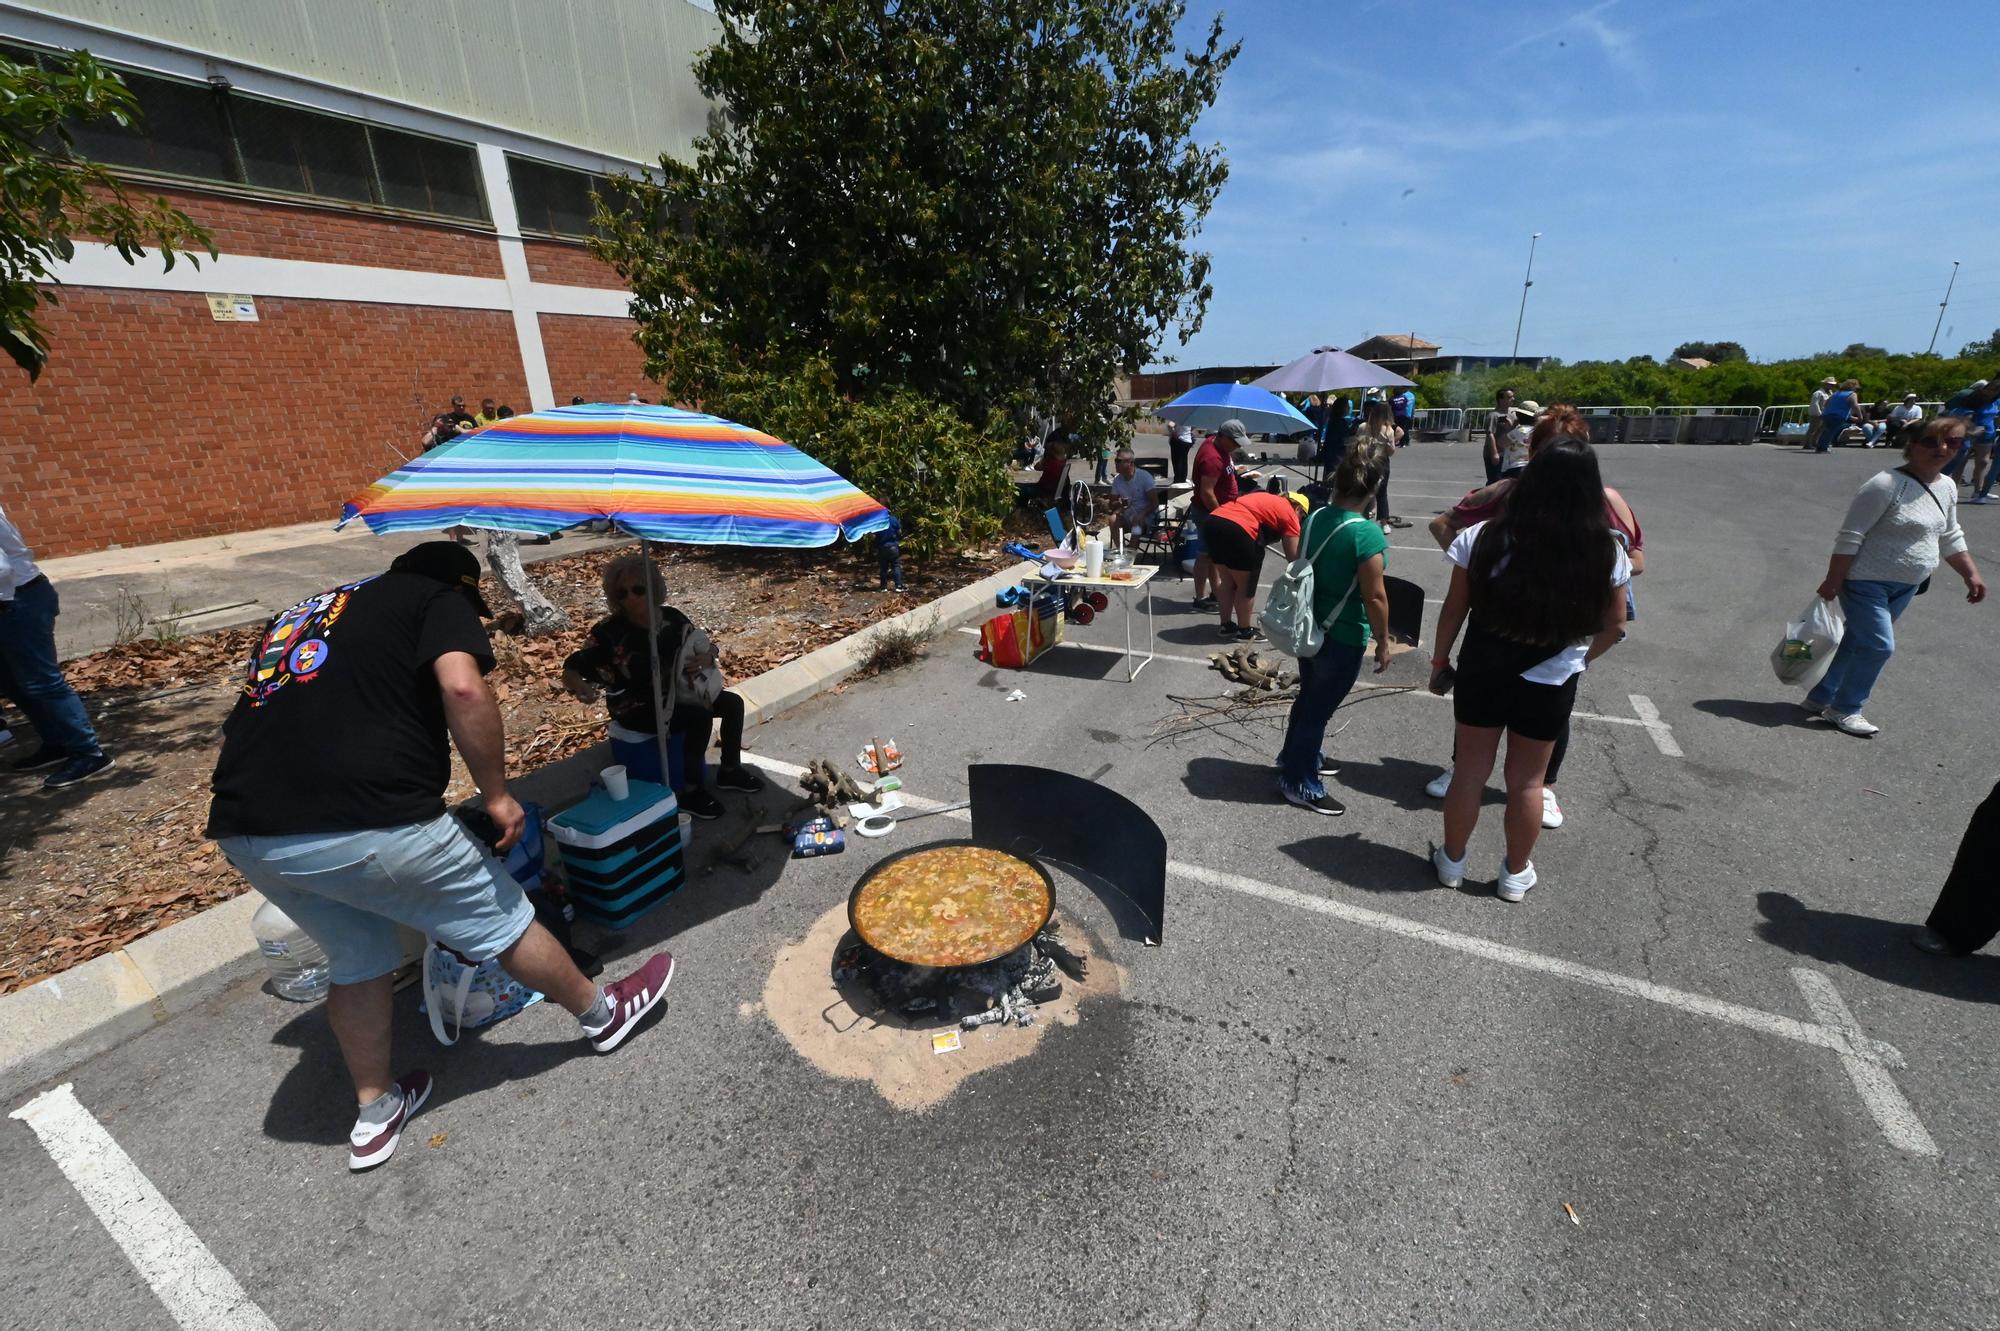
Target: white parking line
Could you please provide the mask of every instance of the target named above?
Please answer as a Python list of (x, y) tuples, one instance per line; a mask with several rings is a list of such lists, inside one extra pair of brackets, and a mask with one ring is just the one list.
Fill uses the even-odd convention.
[[(1895, 1046), (1865, 1036), (1823, 974), (1796, 969), (1792, 972), (1817, 1020), (1808, 1022), (1469, 935), (1344, 902), (1176, 860), (1167, 861), (1169, 876), (1274, 902), (1522, 970), (1548, 975), (1838, 1054), (1873, 1117), (1893, 1144), (1912, 1153), (1937, 1155), (1938, 1149), (1886, 1071), (1906, 1066), (1905, 1056)], [(743, 758), (768, 772), (797, 781), (806, 768), (747, 752)], [(905, 803), (920, 809), (945, 808), (945, 802), (904, 795)], [(970, 822), (970, 811), (956, 808), (942, 815)]]
[[(1940, 1150), (1882, 1064), (1858, 1050), (1841, 1050), (1840, 1059), (1858, 1093), (1884, 1135), (1901, 1149), (1920, 1155), (1937, 1156)], [(1803, 968), (1793, 968), (1791, 974), (1821, 1026), (1844, 1034), (1849, 1042), (1864, 1041), (1856, 1021), (1826, 974)]]
[(273, 1323), (102, 1126), (75, 1098), (71, 1084), (62, 1084), (14, 1110), (8, 1116), (25, 1122), (174, 1320), (189, 1331), (276, 1331)]
[(1685, 757), (1684, 753), (1673, 736), (1671, 728), (1662, 719), (1657, 707), (1645, 695), (1628, 695), (1629, 700), (1641, 723), (1645, 725), (1651, 738), (1663, 755), (1671, 757)]

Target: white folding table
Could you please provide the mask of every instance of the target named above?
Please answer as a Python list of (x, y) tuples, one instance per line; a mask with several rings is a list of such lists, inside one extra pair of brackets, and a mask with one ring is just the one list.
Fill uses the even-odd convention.
[(1125, 656), (1130, 683), (1148, 662), (1155, 660), (1156, 644), (1152, 598), (1149, 590), (1145, 598), (1148, 619), (1147, 656), (1136, 659), (1132, 639), (1132, 620), (1135, 613), (1131, 604), (1131, 593), (1146, 588), (1159, 569), (1151, 565), (1123, 570), (1125, 577), (1115, 578), (1109, 574), (1093, 578), (1077, 572), (1052, 579), (1043, 577), (1039, 572), (1028, 575), (1027, 582), (1063, 590), (1103, 591), (1119, 593), (1123, 603), (1125, 624)]

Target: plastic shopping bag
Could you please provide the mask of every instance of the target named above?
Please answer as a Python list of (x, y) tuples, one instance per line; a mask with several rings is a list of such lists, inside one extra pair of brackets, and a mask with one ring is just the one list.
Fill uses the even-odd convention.
[(1807, 689), (1816, 685), (1825, 674), (1844, 634), (1844, 614), (1838, 601), (1815, 598), (1801, 617), (1788, 622), (1782, 639), (1772, 653), (1772, 666), (1780, 682)]

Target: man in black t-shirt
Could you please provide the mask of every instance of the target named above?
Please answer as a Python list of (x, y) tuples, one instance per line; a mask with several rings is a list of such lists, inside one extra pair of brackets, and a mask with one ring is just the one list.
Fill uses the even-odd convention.
[(315, 941), (327, 955), (331, 981), (326, 1011), (356, 1090), (359, 1112), (350, 1140), (350, 1170), (370, 1169), (390, 1158), (403, 1127), (430, 1094), (431, 1078), (421, 1070), (390, 1077), (391, 976), (402, 960), (397, 924), (418, 930), (474, 963), (497, 957), (508, 974), (573, 1012), (600, 1053), (616, 1048), (663, 997), (675, 964), (665, 950), (601, 991), (578, 971), (565, 948), (537, 923), (519, 883), (445, 811), (443, 795), (450, 778), (450, 743), (455, 742), (501, 835), (494, 848), (505, 852), (521, 835), (525, 815), (506, 787), (503, 720), (482, 676), (495, 664), (484, 626), (478, 559), (455, 542), (433, 540), (407, 551), (383, 574), (328, 590), (275, 616), (253, 649), (212, 780), (213, 799), (207, 829), (234, 867)]

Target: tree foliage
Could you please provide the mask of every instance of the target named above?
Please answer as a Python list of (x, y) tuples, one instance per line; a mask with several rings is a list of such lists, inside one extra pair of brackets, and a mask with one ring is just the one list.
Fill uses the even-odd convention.
[(1490, 407), (1498, 387), (1512, 386), (1520, 396), (1542, 403), (1565, 402), (1580, 406), (1648, 405), (1763, 406), (1805, 403), (1824, 376), (1859, 379), (1863, 400), (1897, 399), (1911, 390), (1927, 401), (1942, 400), (1977, 379), (1997, 377), (1990, 359), (1945, 359), (1921, 356), (1827, 356), (1763, 364), (1725, 363), (1698, 370), (1658, 365), (1642, 360), (1546, 365), (1540, 372), (1525, 372), (1519, 367), (1504, 367), (1461, 375), (1432, 375), (1419, 378), (1418, 398), (1422, 406)]
[(1693, 341), (1682, 343), (1673, 350), (1670, 358), (1695, 358), (1707, 360), (1715, 364), (1731, 362), (1744, 362), (1749, 359), (1747, 351), (1741, 344), (1733, 341)]
[(58, 305), (53, 267), (74, 256), (73, 235), (87, 235), (110, 245), (130, 264), (153, 248), (171, 270), (177, 258), (198, 246), (213, 257), (216, 252), (207, 232), (160, 197), (135, 201), (104, 167), (78, 154), (67, 125), (77, 120), (108, 119), (127, 126), (139, 118), (138, 102), (117, 76), (81, 50), (44, 68), (17, 64), (0, 56), (0, 344), (31, 379), (38, 376), (49, 356), (47, 334), (37, 317), (43, 305)]
[(2000, 329), (1996, 329), (1988, 338), (1966, 344), (1959, 353), (1961, 358), (1976, 357), (1986, 358), (2000, 353)]
[[(1215, 19), (1200, 50), (1176, 50), (1179, 0), (717, 0), (723, 35), (694, 64), (699, 87), (720, 106), (688, 165), (663, 158), (658, 182), (620, 182), (635, 207), (600, 210), (598, 251), (630, 284), (649, 372), (679, 401), (747, 400), (745, 370), (776, 379), (823, 360), (835, 399), (861, 410), (879, 403), (900, 420), (927, 401), (953, 411), (971, 439), (995, 438), (1041, 414), (1058, 416), (1094, 444), (1128, 431), (1112, 400), (1114, 376), (1140, 371), (1170, 330), (1184, 342), (1198, 329), (1210, 294), (1208, 257), (1191, 244), (1228, 171), (1220, 149), (1190, 137), (1234, 55)], [(908, 451), (916, 439), (890, 437), (881, 446)]]

